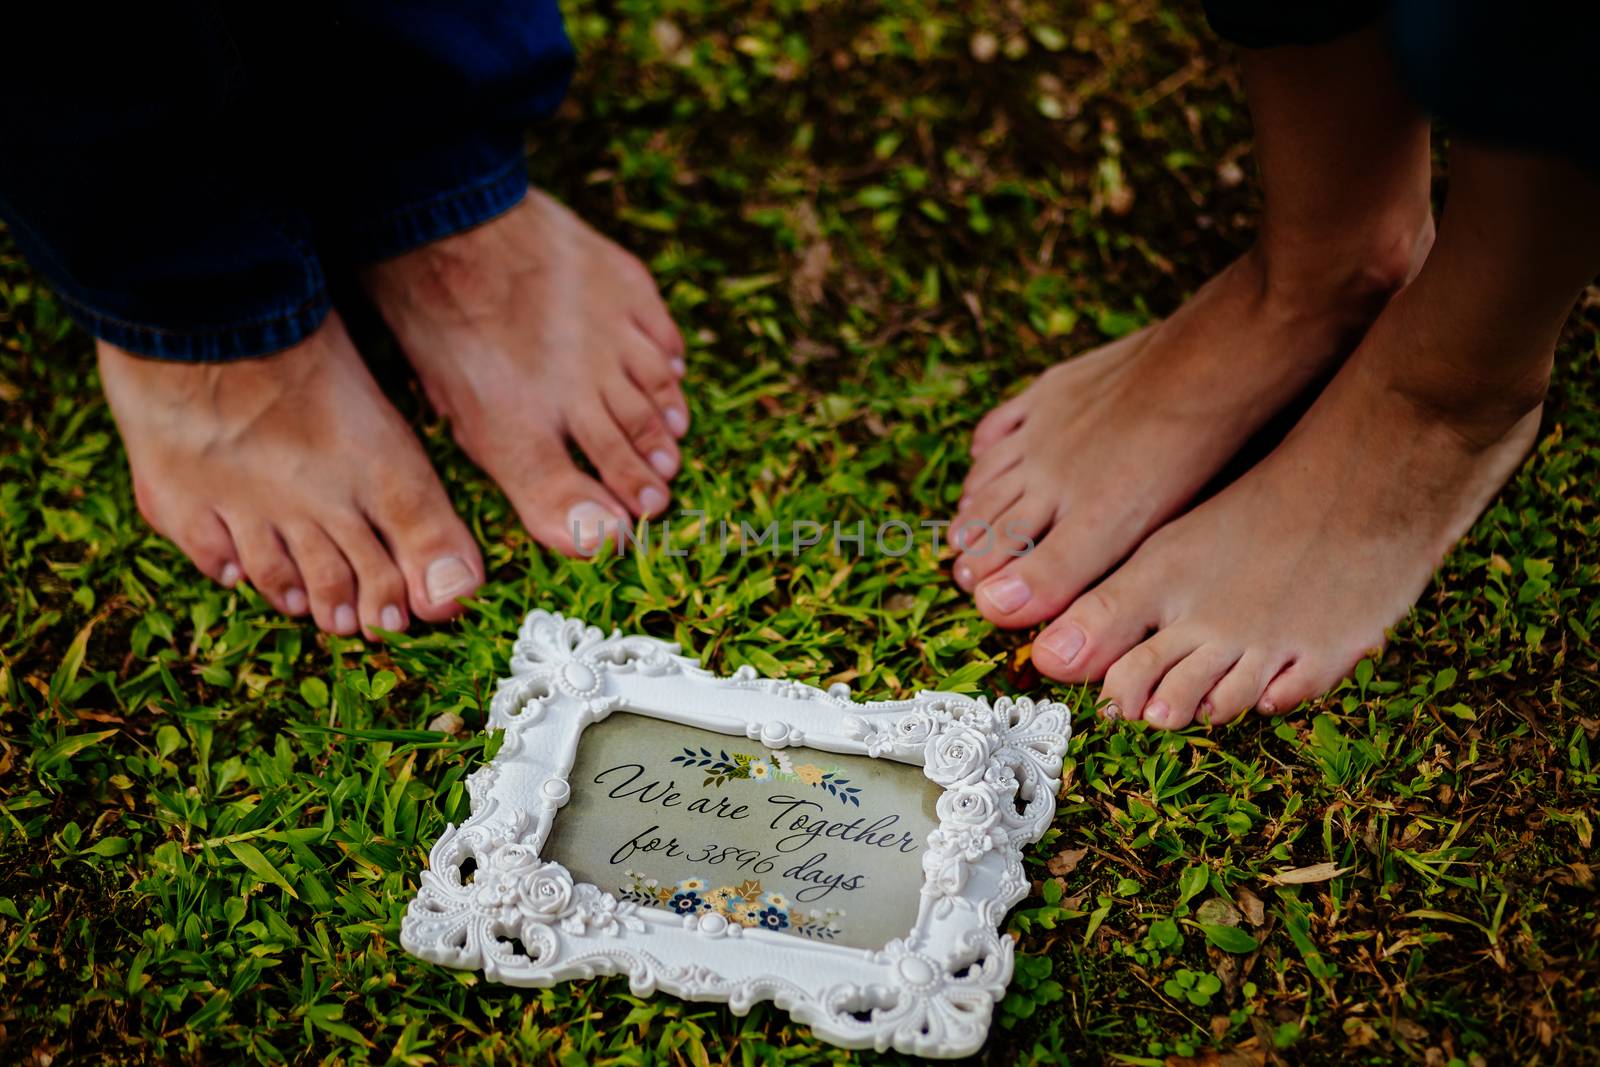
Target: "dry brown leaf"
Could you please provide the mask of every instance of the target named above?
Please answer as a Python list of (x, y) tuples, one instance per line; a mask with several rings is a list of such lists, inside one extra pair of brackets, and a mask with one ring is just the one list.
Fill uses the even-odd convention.
[(430, 731), (454, 735), (461, 733), (465, 726), (464, 720), (457, 713), (450, 711), (446, 711), (441, 713), (429, 722), (427, 729)]
[(1281, 871), (1262, 879), (1269, 885), (1298, 885), (1324, 882), (1343, 875), (1354, 868), (1340, 868), (1329, 861), (1304, 867)]
[(1394, 1026), (1397, 1032), (1407, 1041), (1413, 1043), (1420, 1043), (1429, 1037), (1429, 1031), (1424, 1026), (1412, 1019), (1402, 1017), (1395, 1020)]
[(1238, 957), (1225, 953), (1220, 955), (1215, 967), (1215, 972), (1218, 978), (1222, 983), (1228, 1002), (1232, 1002), (1238, 997), (1240, 990), (1240, 982)]
[(1073, 872), (1087, 853), (1087, 848), (1063, 850), (1047, 862), (1047, 870), (1054, 876), (1061, 877)]
[(1264, 905), (1261, 899), (1248, 889), (1240, 888), (1236, 893), (1237, 901), (1246, 919), (1252, 926), (1259, 927), (1265, 923), (1265, 914)]
[(1203, 924), (1211, 925), (1238, 926), (1241, 920), (1241, 914), (1232, 904), (1219, 897), (1211, 897), (1200, 904), (1196, 910), (1196, 920)]
[(831, 247), (825, 239), (818, 239), (807, 248), (800, 262), (791, 275), (791, 290), (794, 301), (801, 308), (808, 308), (819, 304), (824, 296), (823, 283), (832, 264)]
[(676, 23), (664, 18), (655, 21), (651, 27), (651, 36), (661, 55), (667, 57), (674, 56), (682, 46), (684, 41), (684, 33)]

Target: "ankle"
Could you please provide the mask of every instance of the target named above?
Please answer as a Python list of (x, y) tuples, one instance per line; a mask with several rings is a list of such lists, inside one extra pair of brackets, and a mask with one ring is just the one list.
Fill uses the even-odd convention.
[(1550, 378), (1549, 368), (1518, 374), (1473, 375), (1456, 368), (1445, 374), (1419, 374), (1400, 368), (1389, 368), (1388, 387), (1393, 394), (1424, 420), (1448, 429), (1470, 442), (1487, 447), (1499, 441), (1507, 431), (1541, 410), (1546, 399)]
[(1277, 307), (1301, 310), (1308, 314), (1347, 313), (1364, 328), (1391, 297), (1415, 277), (1432, 246), (1435, 230), (1431, 210), (1376, 221), (1329, 237), (1305, 232), (1277, 233), (1268, 225), (1246, 256), (1254, 266), (1263, 299)]

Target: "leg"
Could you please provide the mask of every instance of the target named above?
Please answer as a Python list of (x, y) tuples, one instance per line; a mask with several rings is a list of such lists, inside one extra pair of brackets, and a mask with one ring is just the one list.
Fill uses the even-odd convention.
[(305, 340), (323, 320), (331, 307), (304, 213), (265, 197), (241, 166), (228, 128), (234, 102), (224, 26), (201, 5), (181, 4), (144, 12), (121, 5), (96, 5), (91, 16), (76, 5), (35, 5), (7, 14), (7, 38), (17, 44), (8, 62), (16, 91), (0, 94), (0, 211), (18, 245), (80, 324), (112, 344), (153, 357), (211, 362), (265, 354)]
[[(525, 182), (522, 127), (555, 109), (570, 77), (572, 53), (554, 0), (338, 0), (308, 6), (319, 36), (282, 41), (281, 48), (320, 58), (285, 72), (274, 88), (307, 99), (307, 113), (323, 116), (320, 136), (334, 165), (304, 185), (307, 201), (317, 205), (319, 247), (338, 260), (360, 265), (369, 292), (463, 447), (504, 489), (534, 537), (567, 553), (593, 550), (597, 530), (663, 511), (680, 459), (677, 440), (687, 428), (687, 406), (680, 388), (684, 343), (642, 264)], [(279, 16), (274, 7), (251, 39), (272, 42)], [(574, 442), (595, 466), (598, 481), (581, 471), (567, 451)], [(317, 72), (306, 85), (303, 66)]]
[(222, 16), (203, 4), (124, 14), (108, 6), (89, 17), (44, 6), (18, 12), (8, 28), (17, 33), (18, 93), (0, 98), (0, 207), (25, 253), (56, 289), (78, 321), (97, 337), (102, 381), (126, 444), (140, 511), (212, 577), (228, 585), (247, 576), (280, 611), (313, 614), (323, 628), (343, 634), (403, 629), (410, 614), (446, 618), (482, 572), (474, 543), (450, 507), (418, 444), (368, 375), (330, 309), (306, 218), (249, 167), (250, 125), (239, 121), (236, 73)]
[(1032, 553), (1014, 561), (1001, 552), (965, 552), (954, 566), (957, 583), (975, 591), (979, 610), (999, 625), (1024, 627), (1053, 617), (1190, 500), (1264, 422), (1345, 356), (1395, 289), (1413, 274), (1431, 240), (1428, 131), (1425, 120), (1407, 105), (1374, 26), (1318, 46), (1251, 51), (1246, 57), (1266, 213), (1256, 245), (1164, 322), (1053, 368), (1024, 393), (990, 413), (973, 434), (973, 463), (953, 530), (980, 523), (1040, 541)]
[(1535, 438), (1557, 337), (1574, 300), (1600, 269), (1600, 182), (1572, 162), (1466, 143), (1452, 157), (1452, 182), (1438, 241), (1415, 281), (1390, 303), (1333, 382), (1278, 449), (1221, 494), (1161, 530), (1097, 590), (1079, 600), (1036, 643), (1041, 668), (1060, 678), (1105, 677), (1105, 693), (1116, 713), (1164, 727), (1228, 720), (1254, 705), (1267, 712), (1288, 710), (1335, 684), (1363, 654), (1382, 645), (1385, 629), (1412, 607), (1440, 561), (1520, 463)]
[[(668, 506), (667, 482), (680, 468), (677, 440), (687, 431), (687, 405), (678, 384), (684, 370), (682, 340), (645, 267), (545, 194), (533, 189), (516, 208), (488, 224), (369, 267), (362, 278), (417, 371), (434, 406), (447, 416), (463, 449), (503, 488), (534, 538), (562, 552), (587, 554), (634, 516), (657, 516)], [(567, 452), (570, 440), (594, 463), (599, 482), (579, 470)]]

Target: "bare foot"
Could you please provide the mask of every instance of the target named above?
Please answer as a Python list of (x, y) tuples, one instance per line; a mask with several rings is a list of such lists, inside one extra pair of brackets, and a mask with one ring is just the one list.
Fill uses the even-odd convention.
[[(956, 561), (954, 575), (961, 588), (975, 591), (977, 607), (986, 618), (1005, 627), (1028, 627), (1054, 616), (1193, 498), (1264, 423), (1348, 353), (1388, 298), (1419, 264), (1432, 237), (1432, 223), (1352, 260), (1349, 270), (1326, 262), (1311, 284), (1279, 285), (1255, 249), (1224, 270), (1167, 320), (1050, 369), (1023, 393), (990, 412), (974, 431), (974, 459), (950, 533), (968, 548)], [(1026, 539), (1038, 542), (1031, 552), (1016, 559), (1006, 551)]]
[(1253, 706), (1265, 712), (1285, 712), (1335, 685), (1363, 655), (1382, 646), (1386, 628), (1405, 615), (1424, 590), (1436, 567), (1514, 471), (1536, 438), (1543, 385), (1470, 403), (1451, 391), (1458, 383), (1405, 381), (1405, 367), (1418, 365), (1438, 332), (1424, 321), (1431, 300), (1411, 287), (1397, 297), (1313, 407), (1276, 450), (1224, 491), (1152, 534), (1127, 563), (1071, 605), (1033, 644), (1033, 660), (1046, 675), (1071, 682), (1103, 677), (1108, 713), (1165, 728), (1230, 720)]
[[(523, 202), (496, 220), (366, 269), (363, 281), (416, 369), (434, 406), (449, 419), (460, 445), (505, 491), (532, 536), (562, 552), (593, 552), (603, 526), (608, 534), (631, 517), (660, 514), (669, 502), (667, 482), (681, 466), (676, 439), (687, 430), (687, 406), (678, 383), (683, 373), (683, 342), (645, 266), (542, 192), (532, 188)], [(580, 447), (600, 476), (599, 482), (580, 471), (567, 450), (569, 439)]]
[(369, 374), (335, 314), (309, 340), (271, 357), (195, 366), (140, 358), (101, 342), (97, 347), (101, 380), (125, 443), (140, 510), (152, 527), (178, 544), (202, 572), (227, 586), (245, 577), (278, 609), (296, 617), (310, 611), (321, 629), (342, 635), (405, 630), (411, 614), (435, 622), (459, 613), (458, 598), (474, 591), (482, 581), (482, 564), (475, 542), (452, 508), (420, 445)]

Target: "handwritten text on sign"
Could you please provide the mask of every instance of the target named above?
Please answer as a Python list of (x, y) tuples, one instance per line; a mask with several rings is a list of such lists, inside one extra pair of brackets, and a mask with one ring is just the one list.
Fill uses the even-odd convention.
[(938, 825), (934, 805), (941, 790), (915, 766), (803, 748), (769, 750), (756, 741), (629, 713), (616, 713), (583, 732), (570, 778), (571, 798), (557, 816), (543, 852), (583, 880), (633, 902), (685, 914), (718, 912), (732, 922), (858, 947), (876, 948), (910, 930), (916, 918), (926, 836)]

